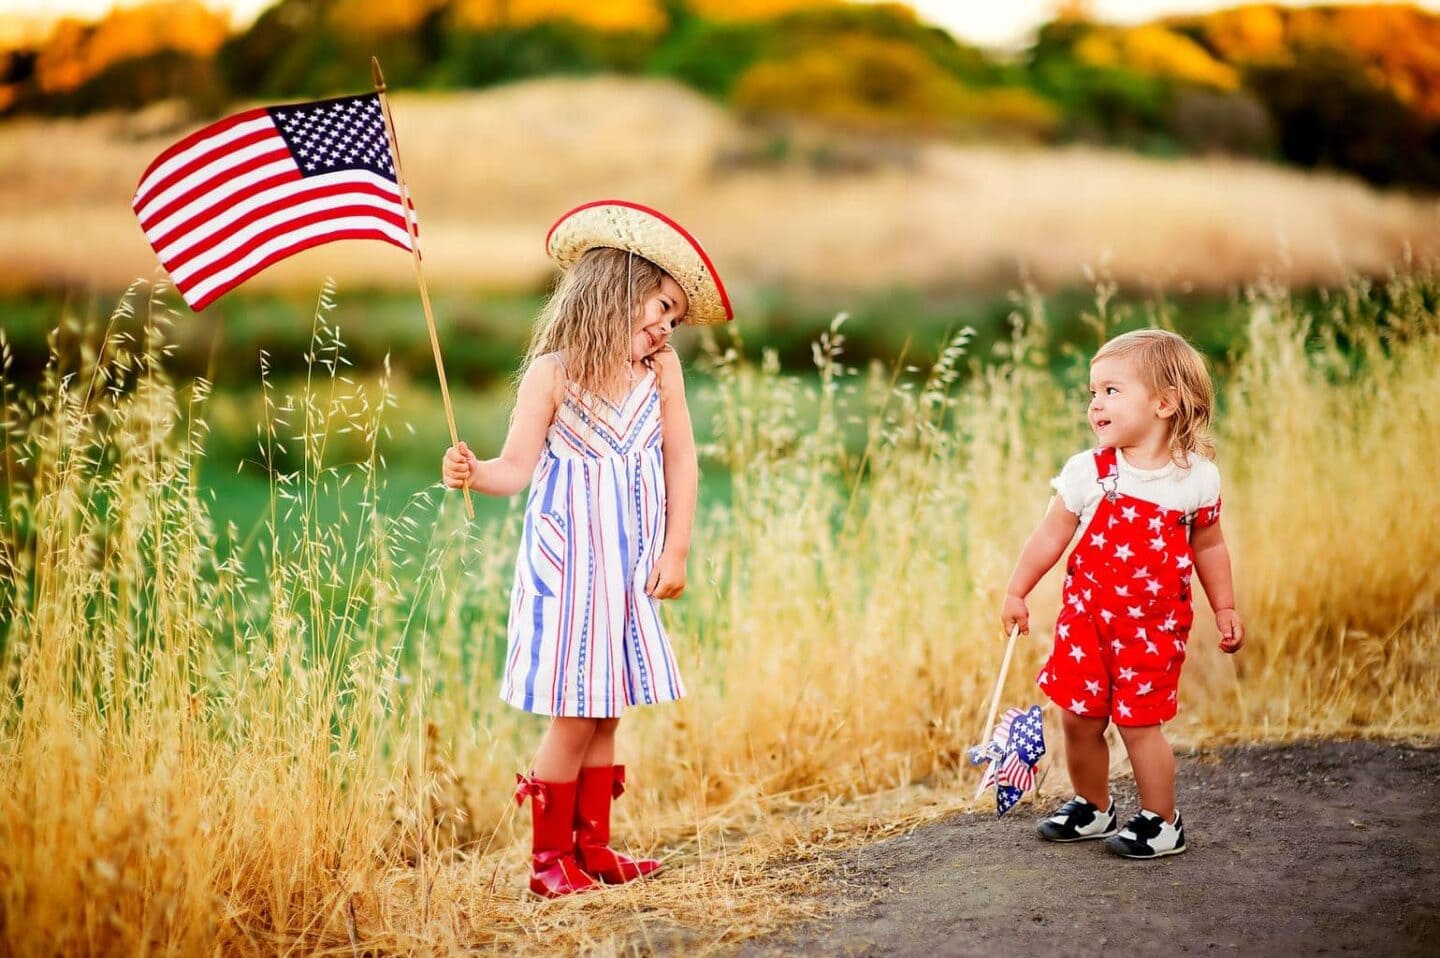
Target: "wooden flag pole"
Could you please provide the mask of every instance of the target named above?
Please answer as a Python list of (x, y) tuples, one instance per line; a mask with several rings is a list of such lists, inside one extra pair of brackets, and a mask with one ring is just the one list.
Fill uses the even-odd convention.
[[(377, 92), (390, 145), (416, 272), (421, 299), (435, 362), (452, 445), (458, 447), (459, 440), (445, 373), (439, 340), (422, 268), (416, 231), (410, 207), (410, 196), (401, 165), (400, 153), (386, 94), (386, 84), (377, 58), (371, 57), (374, 86)], [(473, 520), (475, 515), (468, 485), (462, 488), (467, 517)]]
[[(988, 715), (979, 740), (983, 743), (988, 743), (998, 714), (1000, 700), (1020, 629), (1017, 623), (1011, 629), (994, 691), (992, 696)], [(984, 777), (975, 795), (976, 800), (985, 790)], [(993, 768), (995, 764), (993, 759), (989, 767)]]

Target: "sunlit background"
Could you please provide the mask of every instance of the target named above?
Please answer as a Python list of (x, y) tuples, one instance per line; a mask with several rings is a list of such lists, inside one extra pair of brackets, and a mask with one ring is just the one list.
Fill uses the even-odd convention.
[[(1200, 599), (1175, 738), (1185, 745), (1314, 737), (1435, 735), (1440, 676), (1440, 521), (1426, 477), (1440, 473), (1440, 23), (1439, 4), (849, 3), (827, 0), (298, 0), (228, 6), (200, 3), (0, 3), (0, 953), (17, 955), (535, 952), (635, 953), (678, 927), (686, 944), (731, 945), (815, 911), (820, 852), (962, 808), (975, 784), (963, 762), (999, 664), (998, 597), (1061, 463), (1086, 445), (1087, 356), (1115, 331), (1158, 324), (1189, 335), (1215, 371), (1226, 530), (1251, 643), (1239, 658), (1222, 656)], [(541, 250), (548, 224), (576, 203), (616, 196), (660, 206), (699, 235), (733, 292), (735, 324), (676, 334), (703, 462), (688, 593), (666, 609), (691, 694), (681, 704), (626, 718), (622, 840), (675, 866), (643, 891), (542, 909), (522, 898), (526, 832), (509, 796), (543, 723), (499, 705), (495, 692), (522, 500), (477, 499), (474, 523), (436, 483), (448, 432), (410, 255), (380, 243), (332, 243), (272, 266), (197, 315), (175, 297), (129, 208), (138, 178), (158, 152), (211, 120), (244, 107), (368, 91), (372, 55), (385, 69), (460, 434), (483, 456), (496, 452), (509, 418), (514, 376), (554, 271)], [(1053, 574), (1032, 597), (1037, 640), (1018, 646), (1006, 701), (1030, 700), (1059, 588)]]

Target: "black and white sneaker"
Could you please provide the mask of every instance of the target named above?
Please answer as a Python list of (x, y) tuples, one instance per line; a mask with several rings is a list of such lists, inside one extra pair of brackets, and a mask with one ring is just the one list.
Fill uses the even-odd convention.
[(1142, 809), (1119, 833), (1106, 841), (1105, 846), (1110, 852), (1127, 858), (1146, 859), (1178, 854), (1186, 852), (1186, 845), (1181, 817), (1177, 810), (1173, 824), (1154, 813)]
[(1053, 815), (1039, 822), (1037, 826), (1037, 834), (1044, 840), (1056, 842), (1070, 842), (1106, 838), (1116, 834), (1115, 806), (1112, 799), (1108, 810), (1102, 811), (1095, 805), (1077, 795), (1058, 809)]

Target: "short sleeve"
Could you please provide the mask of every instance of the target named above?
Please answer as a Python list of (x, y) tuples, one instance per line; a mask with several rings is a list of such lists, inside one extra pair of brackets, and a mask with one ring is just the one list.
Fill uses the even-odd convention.
[(1060, 473), (1051, 482), (1052, 487), (1061, 499), (1067, 510), (1078, 516), (1083, 515), (1088, 494), (1098, 490), (1097, 475), (1092, 452), (1088, 451), (1069, 458)]
[(1205, 459), (1196, 474), (1199, 486), (1198, 505), (1193, 523), (1196, 528), (1204, 528), (1215, 524), (1220, 518), (1221, 504), (1219, 471), (1211, 462)]

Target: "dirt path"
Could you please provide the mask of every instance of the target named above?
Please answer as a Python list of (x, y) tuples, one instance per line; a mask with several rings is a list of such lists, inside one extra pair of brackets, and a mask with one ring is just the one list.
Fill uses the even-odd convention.
[[(1039, 809), (1025, 804), (999, 822), (985, 815), (962, 816), (844, 854), (834, 894), (860, 908), (743, 949), (747, 956), (790, 954), (869, 956), (1168, 954), (1173, 953), (1291, 955), (1359, 951), (1383, 955), (1440, 954), (1440, 749), (1364, 742), (1327, 742), (1278, 748), (1240, 747), (1182, 757), (1179, 789), (1191, 850), (1184, 855), (1147, 863), (1110, 857), (1096, 843), (1062, 846), (1040, 843), (1032, 832)], [(1115, 787), (1123, 819), (1136, 807), (1133, 781)]]

